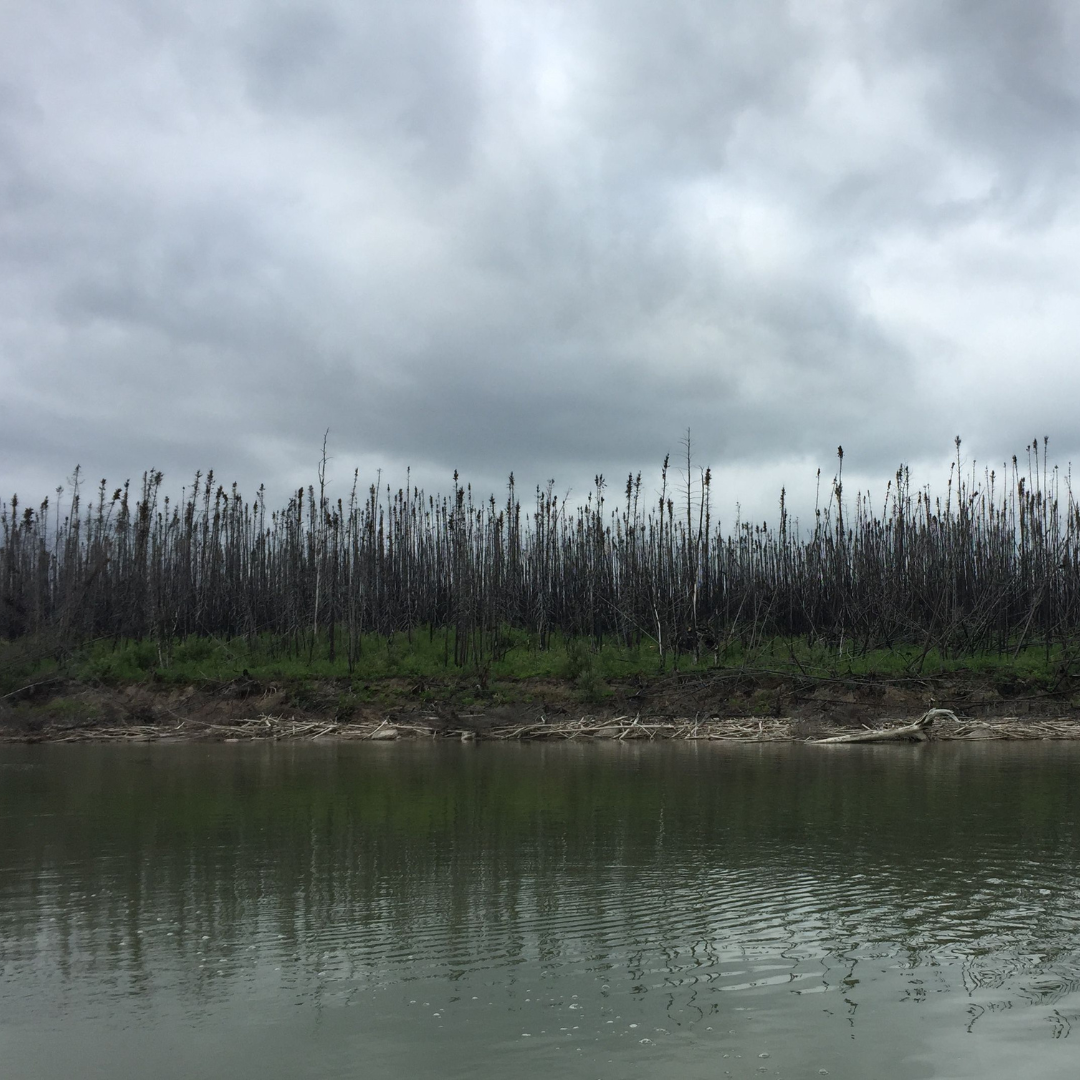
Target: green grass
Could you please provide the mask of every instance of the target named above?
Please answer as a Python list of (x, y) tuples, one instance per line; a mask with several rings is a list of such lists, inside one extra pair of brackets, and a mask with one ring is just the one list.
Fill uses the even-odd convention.
[(961, 673), (1028, 678), (1057, 677), (1063, 664), (1072, 664), (1080, 673), (1080, 650), (1067, 651), (1057, 644), (1048, 652), (1043, 645), (1025, 647), (1015, 658), (1013, 653), (979, 653), (960, 657), (944, 655), (938, 650), (909, 645), (867, 651), (861, 655), (820, 642), (809, 645), (802, 639), (771, 639), (752, 651), (734, 644), (723, 656), (723, 665), (751, 670), (771, 670), (794, 675), (799, 674), (822, 678), (842, 678), (847, 677), (893, 679), (921, 676), (935, 676)]
[(564, 692), (584, 702), (601, 703), (611, 697), (615, 685), (677, 672), (686, 675), (736, 671), (822, 679), (896, 679), (968, 673), (988, 678), (1004, 690), (1020, 685), (1034, 689), (1051, 689), (1078, 663), (1059, 646), (1024, 649), (1020, 654), (979, 654), (962, 659), (912, 645), (853, 655), (849, 647), (796, 639), (769, 639), (749, 648), (745, 642), (731, 641), (719, 654), (704, 653), (696, 663), (690, 655), (661, 657), (656, 643), (648, 640), (635, 648), (611, 641), (598, 648), (588, 639), (552, 636), (544, 649), (535, 635), (522, 631), (501, 631), (497, 651), (463, 667), (454, 666), (454, 631), (422, 631), (391, 636), (365, 635), (356, 665), (350, 670), (339, 641), (337, 656), (331, 661), (325, 635), (311, 648), (310, 639), (295, 650), (266, 635), (253, 640), (192, 637), (167, 643), (97, 641), (72, 656), (50, 652), (46, 642), (0, 642), (0, 696), (18, 694), (25, 685), (60, 677), (83, 683), (111, 686), (151, 683), (180, 686), (224, 683), (246, 676), (262, 684), (289, 686), (301, 705), (305, 684), (334, 679), (341, 687), (341, 713), (361, 704), (408, 696), (432, 704), (453, 696), (460, 704), (521, 702), (534, 692), (537, 680), (560, 684)]

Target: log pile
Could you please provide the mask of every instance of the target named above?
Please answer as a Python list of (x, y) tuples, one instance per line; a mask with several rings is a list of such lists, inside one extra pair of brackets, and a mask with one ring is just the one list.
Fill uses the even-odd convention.
[(1015, 717), (977, 721), (958, 719), (952, 711), (935, 709), (914, 722), (893, 727), (856, 729), (823, 726), (815, 738), (806, 739), (805, 722), (794, 718), (653, 718), (622, 716), (611, 718), (584, 716), (573, 720), (546, 718), (482, 727), (483, 716), (464, 717), (458, 727), (433, 716), (365, 723), (263, 715), (217, 723), (181, 718), (174, 724), (72, 725), (30, 733), (7, 732), (0, 735), (4, 741), (95, 742), (208, 741), (233, 743), (260, 740), (313, 741), (323, 739), (390, 741), (402, 739), (457, 739), (467, 741), (644, 741), (681, 740), (741, 742), (811, 742), (816, 745), (907, 740), (925, 741), (932, 726), (934, 741), (1080, 739), (1080, 719), (1030, 719)]

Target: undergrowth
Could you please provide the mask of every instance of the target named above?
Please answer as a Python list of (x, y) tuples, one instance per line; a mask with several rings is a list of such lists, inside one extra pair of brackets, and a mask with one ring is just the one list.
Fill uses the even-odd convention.
[(647, 683), (660, 678), (706, 678), (723, 674), (772, 675), (795, 680), (907, 681), (954, 674), (980, 675), (1006, 692), (1021, 687), (1051, 692), (1080, 671), (1080, 658), (1061, 646), (1018, 649), (1015, 653), (988, 652), (957, 658), (910, 646), (854, 654), (804, 639), (772, 638), (751, 649), (739, 643), (695, 658), (691, 653), (662, 668), (657, 645), (647, 642), (631, 647), (614, 642), (597, 647), (590, 639), (550, 636), (545, 648), (535, 636), (519, 631), (509, 634), (500, 655), (464, 669), (454, 663), (454, 630), (364, 636), (352, 668), (340, 652), (332, 658), (327, 634), (300, 652), (288, 650), (272, 635), (249, 638), (188, 637), (169, 642), (165, 648), (148, 641), (96, 641), (70, 653), (50, 650), (47, 642), (0, 642), (0, 697), (20, 697), (28, 687), (62, 681), (112, 687), (145, 684), (165, 686), (218, 685), (238, 681), (296, 686), (334, 679), (344, 688), (341, 709), (378, 698), (389, 686), (429, 703), (464, 689), (477, 701), (520, 700), (537, 681), (557, 684), (583, 702), (604, 702), (615, 686)]

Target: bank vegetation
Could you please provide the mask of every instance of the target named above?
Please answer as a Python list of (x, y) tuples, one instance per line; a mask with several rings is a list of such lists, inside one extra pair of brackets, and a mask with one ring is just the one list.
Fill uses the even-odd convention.
[(1070, 678), (1080, 636), (1080, 510), (1068, 474), (1049, 464), (1045, 439), (999, 471), (964, 466), (960, 447), (945, 491), (913, 488), (907, 467), (898, 469), (879, 505), (843, 486), (843, 453), (810, 523), (791, 521), (782, 491), (775, 523), (738, 522), (726, 530), (714, 520), (711, 471), (694, 466), (688, 437), (679, 468), (665, 461), (655, 486), (632, 474), (617, 492), (601, 476), (584, 502), (568, 506), (549, 483), (523, 499), (512, 475), (502, 496), (480, 497), (459, 478), (446, 496), (355, 481), (347, 499), (326, 496), (325, 457), (316, 481), (275, 510), (261, 489), (251, 500), (208, 473), (171, 498), (158, 470), (114, 489), (103, 480), (89, 491), (78, 469), (70, 488), (32, 507), (14, 496), (0, 507), (0, 636), (8, 653), (57, 664), (89, 650), (142, 648), (146, 669), (165, 673), (192, 641), (227, 642), (246, 665), (256, 653), (282, 665), (327, 664), (347, 675), (364, 671), (373, 651), (423, 647), (446, 671), (464, 671), (480, 685), (514, 648), (541, 654), (559, 647), (584, 673), (605, 649), (645, 657), (655, 671), (745, 664), (763, 656), (797, 674), (823, 654), (850, 666), (880, 654), (902, 657), (903, 672), (918, 675), (927, 663), (992, 658), (1012, 663), (1035, 652), (1054, 677)]

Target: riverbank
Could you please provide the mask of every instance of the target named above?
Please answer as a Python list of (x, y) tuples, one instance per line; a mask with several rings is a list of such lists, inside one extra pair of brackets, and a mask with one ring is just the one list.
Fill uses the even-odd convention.
[(910, 722), (932, 706), (953, 710), (958, 718), (934, 724), (934, 739), (1080, 739), (1080, 691), (1069, 682), (1059, 686), (989, 678), (972, 671), (914, 678), (811, 678), (761, 670), (719, 669), (610, 682), (602, 701), (582, 701), (579, 684), (567, 679), (524, 679), (489, 692), (467, 679), (386, 679), (359, 687), (348, 680), (308, 678), (262, 682), (249, 676), (177, 686), (148, 680), (110, 687), (54, 677), (25, 684), (0, 700), (0, 740), (26, 742), (205, 740), (222, 742), (258, 739), (495, 739), (803, 741)]
[[(348, 723), (312, 721), (260, 715), (219, 724), (185, 719), (173, 726), (136, 724), (113, 727), (99, 726), (52, 725), (33, 733), (3, 732), (0, 741), (39, 742), (190, 742), (313, 741), (321, 739), (386, 742), (402, 739), (458, 739), (465, 742), (491, 741), (569, 741), (684, 740), (750, 742), (800, 742), (851, 734), (859, 729), (833, 725), (811, 725), (793, 718), (676, 720), (637, 717), (601, 718), (586, 716), (573, 721), (560, 720), (488, 725), (482, 736), (477, 733), (478, 724), (455, 727), (434, 723)], [(938, 723), (931, 735), (932, 741), (1039, 740), (1072, 740), (1080, 738), (1080, 721), (1073, 719), (1045, 719), (1000, 718), (993, 720)], [(467, 719), (480, 722), (487, 718), (477, 717)]]

